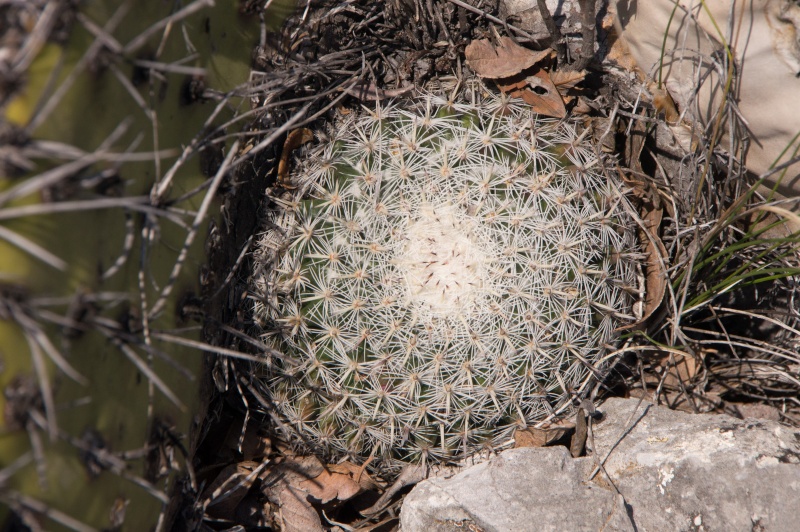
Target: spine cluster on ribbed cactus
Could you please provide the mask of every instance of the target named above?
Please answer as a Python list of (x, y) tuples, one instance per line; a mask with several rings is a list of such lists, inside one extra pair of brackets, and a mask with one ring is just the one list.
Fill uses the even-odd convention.
[(451, 460), (508, 441), (516, 428), (524, 428), (569, 408), (572, 397), (602, 365), (617, 339), (616, 328), (631, 321), (637, 274), (635, 223), (621, 185), (605, 172), (598, 152), (572, 122), (540, 118), (520, 102), (479, 89), (449, 96), (426, 94), (412, 101), (385, 103), (340, 117), (314, 146), (302, 151), (289, 180), (298, 188), (270, 198), (275, 205), (257, 253), (263, 272), (256, 282), (256, 313), (272, 349), (261, 370), (278, 413), (307, 449), (334, 458), (434, 461)]

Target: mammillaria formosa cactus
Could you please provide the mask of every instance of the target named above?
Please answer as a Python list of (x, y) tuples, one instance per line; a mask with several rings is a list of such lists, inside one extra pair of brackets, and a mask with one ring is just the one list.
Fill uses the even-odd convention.
[(574, 391), (579, 391), (613, 348), (617, 327), (630, 322), (637, 276), (633, 212), (618, 183), (604, 173), (595, 148), (582, 137), (573, 122), (538, 118), (524, 104), (479, 88), (449, 97), (426, 94), (413, 101), (379, 105), (341, 117), (314, 147), (301, 151), (289, 181), (297, 188), (272, 197), (274, 209), (256, 255), (264, 271), (256, 282), (256, 314), (273, 349), (261, 369), (279, 415), (308, 450), (334, 458), (428, 461), (450, 460), (508, 441), (515, 428), (529, 426), (569, 407)]

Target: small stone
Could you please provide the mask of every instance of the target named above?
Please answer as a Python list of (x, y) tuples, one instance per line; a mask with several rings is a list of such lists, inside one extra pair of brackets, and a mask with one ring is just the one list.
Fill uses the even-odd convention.
[(469, 468), (449, 479), (435, 478), (421, 483), (406, 497), (401, 512), (401, 527), (404, 532), (451, 532), (457, 530), (479, 530), (490, 532), (536, 530), (540, 532), (570, 530), (599, 530), (632, 531), (623, 501), (612, 491), (581, 481), (590, 473), (591, 463), (585, 460), (573, 460), (564, 446), (539, 448), (523, 448), (508, 450), (488, 461)]

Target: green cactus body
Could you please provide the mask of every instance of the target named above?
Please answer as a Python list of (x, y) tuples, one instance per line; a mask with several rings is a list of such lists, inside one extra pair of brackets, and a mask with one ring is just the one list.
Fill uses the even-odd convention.
[(473, 95), (470, 103), (433, 95), (353, 114), (335, 124), (329, 137), (304, 152), (291, 179), (300, 189), (274, 200), (279, 204), (259, 247), (260, 261), (269, 263), (257, 283), (256, 315), (272, 332), (264, 335), (281, 356), (269, 356), (262, 370), (279, 414), (312, 452), (361, 460), (373, 454), (384, 460), (423, 461), (451, 460), (507, 441), (514, 431), (570, 408), (571, 393), (584, 387), (592, 367), (599, 367), (616, 339), (615, 329), (630, 319), (637, 268), (632, 210), (619, 186), (603, 173), (594, 147), (579, 138), (574, 124), (539, 118), (519, 103), (496, 95)]

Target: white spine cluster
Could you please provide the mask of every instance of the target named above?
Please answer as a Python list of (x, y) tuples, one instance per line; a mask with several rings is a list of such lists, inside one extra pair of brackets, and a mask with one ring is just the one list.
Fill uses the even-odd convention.
[(574, 124), (539, 118), (521, 104), (498, 96), (473, 97), (473, 104), (427, 94), (415, 102), (380, 107), (337, 122), (330, 138), (305, 152), (290, 180), (301, 187), (290, 198), (276, 198), (281, 205), (261, 243), (261, 260), (273, 260), (255, 286), (263, 298), (256, 305), (256, 317), (280, 331), (267, 336), (284, 357), (270, 357), (263, 370), (279, 413), (314, 451), (363, 459), (373, 453), (385, 459), (446, 460), (506, 441), (515, 428), (529, 425), (569, 406), (570, 392), (578, 390), (615, 341), (615, 329), (630, 318), (635, 272), (635, 243), (631, 209), (618, 184), (604, 174), (593, 146), (580, 139)]

